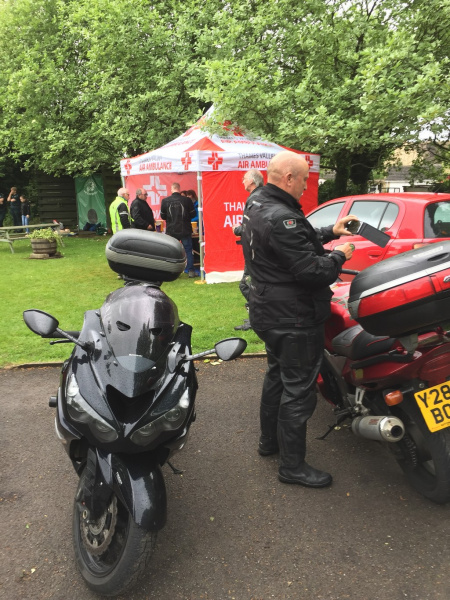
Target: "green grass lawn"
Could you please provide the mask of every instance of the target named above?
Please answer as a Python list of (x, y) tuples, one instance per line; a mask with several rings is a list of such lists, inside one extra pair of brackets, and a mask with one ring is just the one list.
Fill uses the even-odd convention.
[[(47, 340), (42, 339), (29, 331), (23, 321), (22, 313), (25, 309), (36, 308), (49, 312), (58, 319), (62, 329), (76, 330), (81, 328), (85, 310), (99, 308), (108, 294), (124, 284), (109, 267), (104, 252), (108, 236), (90, 238), (64, 237), (65, 247), (60, 249), (64, 257), (60, 259), (29, 259), (31, 248), (28, 240), (15, 241), (13, 255), (6, 243), (0, 244), (0, 267), (1, 271), (0, 300), (1, 312), (0, 367), (35, 362), (61, 361), (70, 354), (70, 346), (65, 344), (50, 346)], [(264, 352), (263, 344), (252, 331), (236, 332), (233, 328), (247, 318), (244, 302), (237, 283), (209, 284), (197, 284), (184, 273), (175, 282), (165, 283), (162, 288), (177, 304), (181, 320), (193, 326), (193, 351), (198, 352), (211, 348), (220, 339), (237, 335), (246, 339), (248, 343), (247, 352)]]

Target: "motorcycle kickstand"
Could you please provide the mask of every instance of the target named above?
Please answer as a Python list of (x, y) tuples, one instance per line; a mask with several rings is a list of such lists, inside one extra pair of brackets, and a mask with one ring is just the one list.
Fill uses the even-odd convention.
[(180, 470), (173, 466), (170, 461), (167, 461), (167, 463), (170, 467), (175, 475), (181, 475), (185, 472), (182, 470)]
[(314, 439), (321, 440), (325, 440), (330, 433), (344, 421), (350, 416), (347, 414), (344, 415), (339, 415), (341, 416), (337, 417), (336, 422), (334, 425), (328, 426), (328, 430), (323, 436), (317, 437)]

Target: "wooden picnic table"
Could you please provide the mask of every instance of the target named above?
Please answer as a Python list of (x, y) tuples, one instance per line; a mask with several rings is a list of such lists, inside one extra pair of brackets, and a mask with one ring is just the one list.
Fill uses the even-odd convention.
[[(43, 223), (45, 224), (21, 225), (4, 227), (0, 227), (0, 242), (9, 243), (10, 247), (11, 253), (14, 253), (13, 244), (16, 240), (28, 239), (26, 230), (29, 229), (52, 228), (53, 230), (61, 228), (60, 227), (59, 223)], [(63, 242), (61, 237), (61, 242), (62, 246), (64, 246)]]

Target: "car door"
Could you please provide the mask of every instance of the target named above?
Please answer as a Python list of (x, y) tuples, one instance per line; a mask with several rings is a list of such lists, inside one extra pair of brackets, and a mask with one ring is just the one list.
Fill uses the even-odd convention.
[[(307, 216), (308, 220), (314, 228), (320, 228), (335, 224), (339, 217), (349, 213), (343, 209), (347, 204), (346, 200), (330, 203), (328, 203), (316, 209)], [(328, 249), (331, 249), (331, 245), (335, 242), (334, 241), (324, 246)]]
[[(355, 248), (352, 258), (345, 263), (345, 268), (358, 270), (362, 270), (386, 257), (393, 240), (398, 230), (400, 218), (400, 207), (397, 203), (385, 200), (380, 200), (369, 199), (365, 200), (356, 200), (352, 202), (348, 208), (347, 214), (352, 214), (358, 217), (359, 220), (372, 226), (375, 228), (388, 234), (392, 238), (384, 248), (380, 247), (359, 235), (350, 236), (345, 238), (345, 240), (354, 244)], [(342, 237), (337, 243), (334, 243), (334, 247), (343, 241)]]

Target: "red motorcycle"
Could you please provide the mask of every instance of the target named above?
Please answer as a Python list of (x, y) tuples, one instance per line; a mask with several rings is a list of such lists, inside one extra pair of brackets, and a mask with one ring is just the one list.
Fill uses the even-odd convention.
[(325, 435), (346, 419), (351, 419), (352, 432), (365, 438), (386, 442), (413, 488), (430, 500), (442, 504), (450, 501), (450, 241), (431, 245), (397, 255), (357, 273), (352, 282), (338, 282), (333, 286), (332, 313), (325, 326), (326, 345), (324, 362), (318, 382), (319, 391), (334, 407), (336, 422)]

